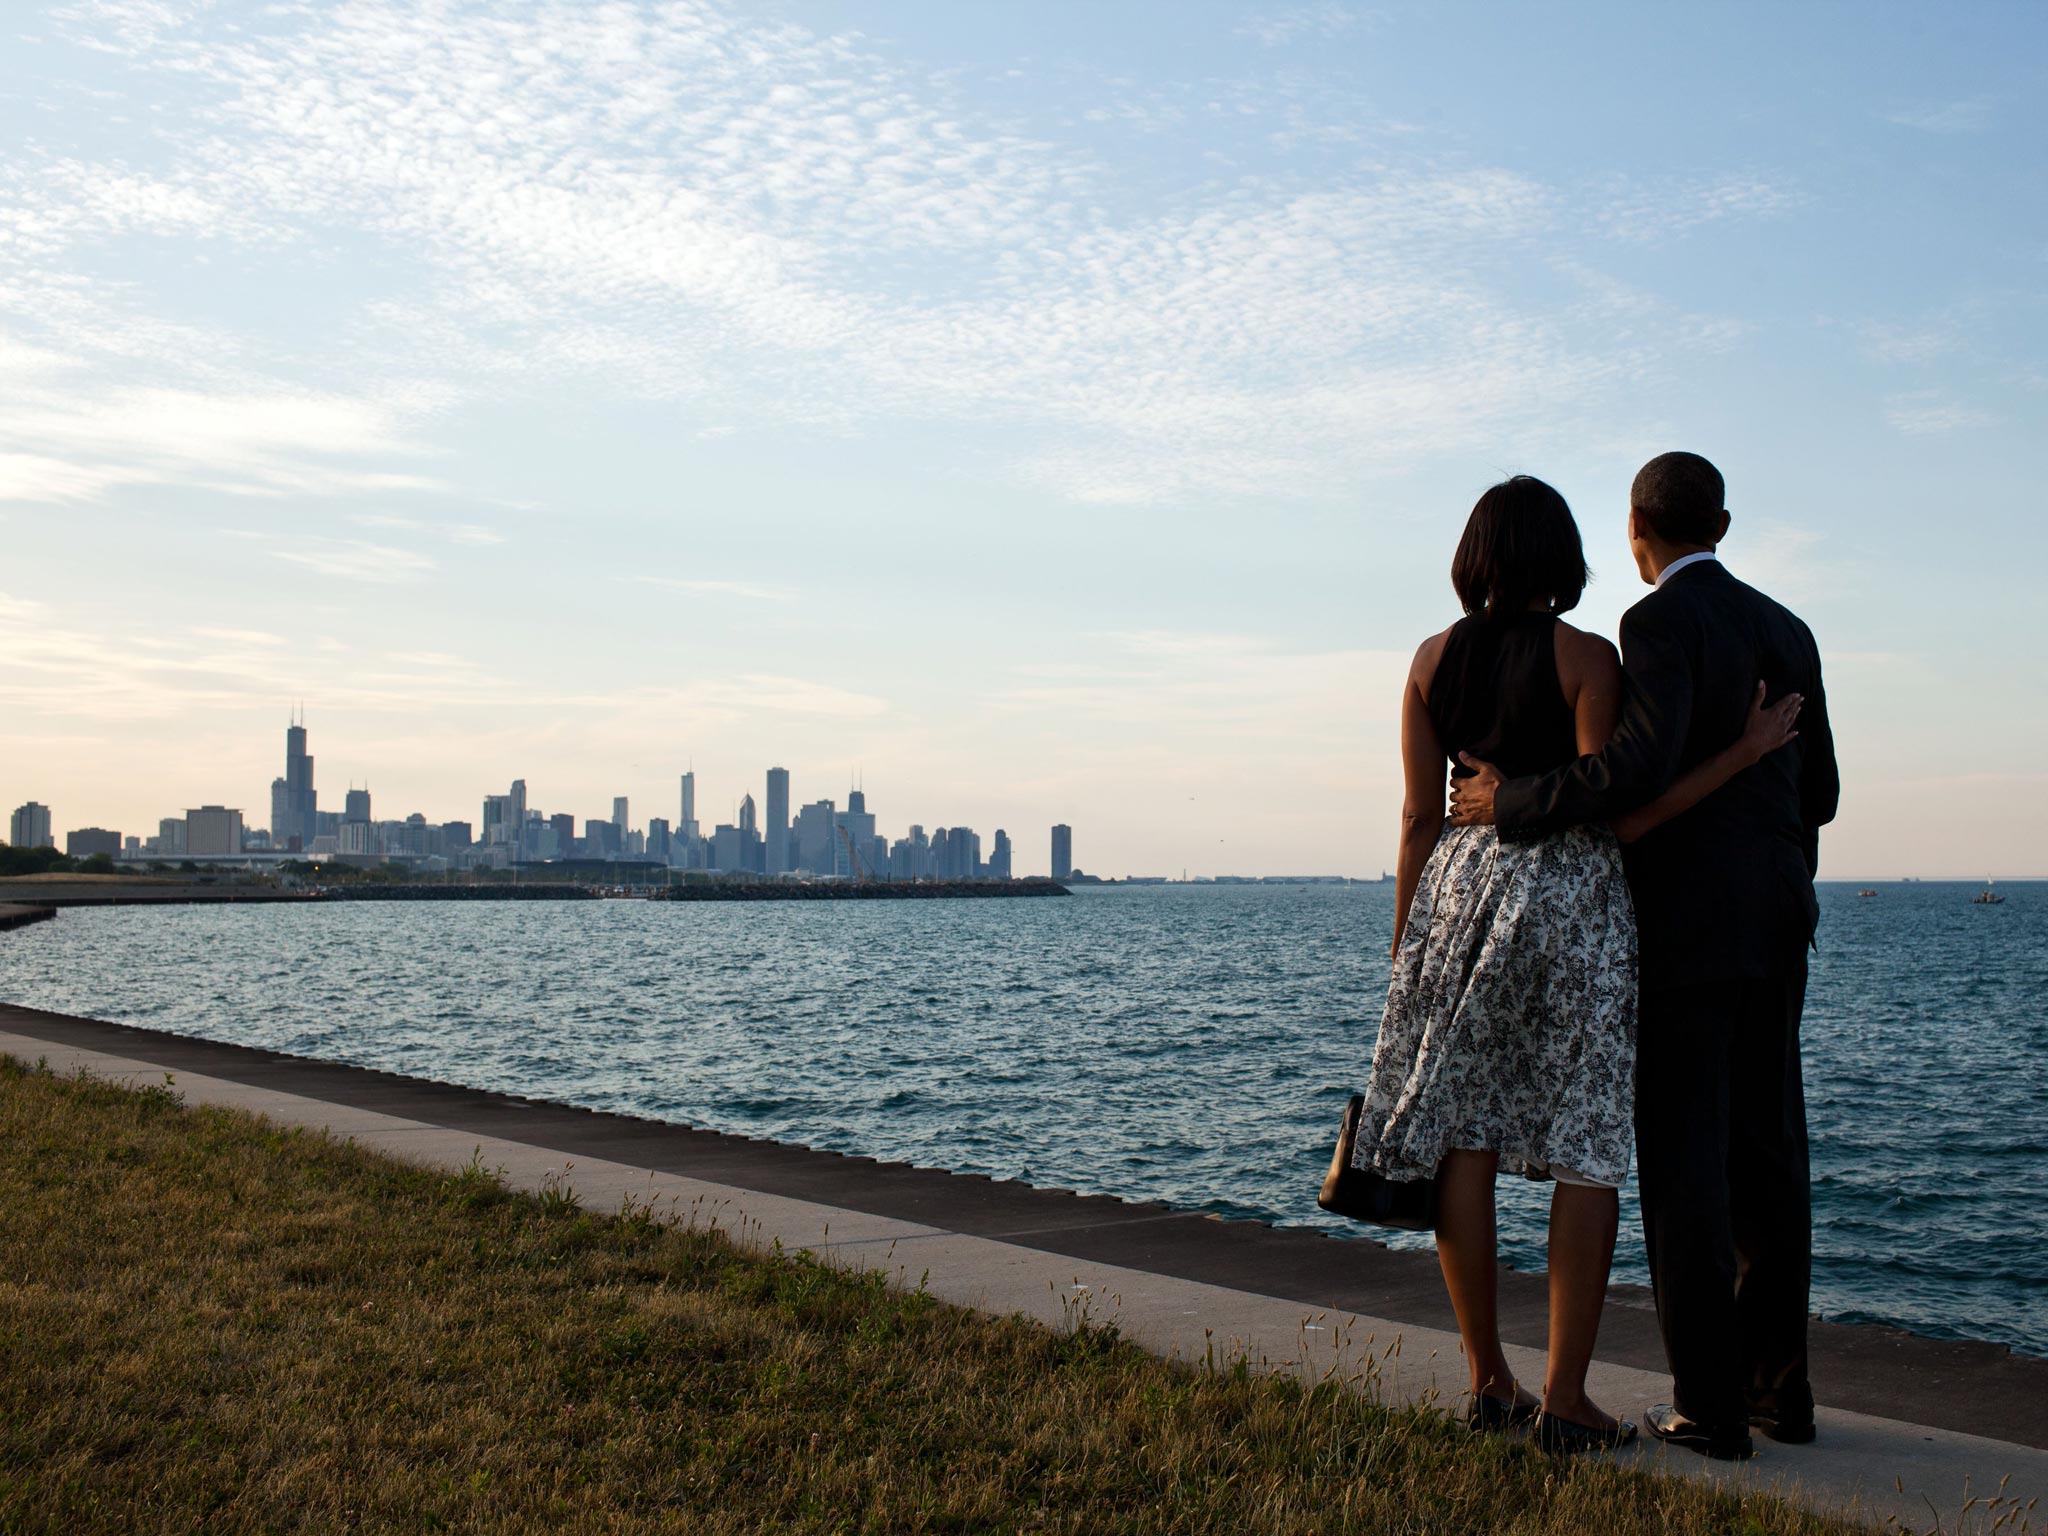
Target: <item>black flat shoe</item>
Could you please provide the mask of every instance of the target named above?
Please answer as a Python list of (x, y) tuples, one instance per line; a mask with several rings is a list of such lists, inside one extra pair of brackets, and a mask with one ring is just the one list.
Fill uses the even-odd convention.
[(1754, 1456), (1754, 1445), (1745, 1423), (1740, 1429), (1717, 1429), (1689, 1419), (1669, 1404), (1656, 1404), (1645, 1414), (1645, 1425), (1652, 1437), (1666, 1444), (1685, 1449), (1715, 1460), (1741, 1460)]
[(1638, 1433), (1636, 1424), (1620, 1419), (1609, 1430), (1583, 1425), (1546, 1412), (1541, 1412), (1536, 1416), (1532, 1439), (1544, 1451), (1560, 1457), (1584, 1453), (1616, 1450), (1635, 1441)]
[(1536, 1399), (1518, 1392), (1514, 1400), (1503, 1400), (1484, 1393), (1476, 1394), (1464, 1417), (1465, 1426), (1474, 1432), (1505, 1433), (1529, 1423), (1538, 1416), (1540, 1405)]

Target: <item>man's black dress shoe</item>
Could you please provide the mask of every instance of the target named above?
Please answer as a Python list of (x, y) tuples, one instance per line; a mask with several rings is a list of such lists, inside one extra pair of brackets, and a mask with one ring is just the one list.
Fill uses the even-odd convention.
[(1756, 1430), (1775, 1442), (1786, 1444), (1808, 1444), (1814, 1441), (1817, 1433), (1815, 1421), (1810, 1413), (1800, 1416), (1781, 1415), (1753, 1409), (1748, 1416), (1748, 1423)]
[(1747, 1419), (1752, 1427), (1774, 1441), (1786, 1444), (1808, 1444), (1816, 1438), (1813, 1398), (1809, 1389), (1801, 1385), (1789, 1388), (1751, 1391), (1747, 1395)]
[(1754, 1454), (1754, 1445), (1746, 1424), (1739, 1428), (1717, 1429), (1689, 1419), (1667, 1403), (1651, 1406), (1645, 1416), (1645, 1425), (1654, 1439), (1719, 1460), (1745, 1460)]

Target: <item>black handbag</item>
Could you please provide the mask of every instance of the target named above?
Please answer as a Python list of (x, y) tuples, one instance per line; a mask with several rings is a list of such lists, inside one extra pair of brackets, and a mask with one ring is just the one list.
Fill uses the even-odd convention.
[(1345, 1110), (1335, 1151), (1317, 1203), (1325, 1211), (1365, 1223), (1404, 1230), (1431, 1231), (1435, 1229), (1437, 1206), (1436, 1180), (1430, 1175), (1411, 1180), (1395, 1180), (1353, 1165), (1353, 1154), (1364, 1103), (1363, 1095), (1352, 1096)]

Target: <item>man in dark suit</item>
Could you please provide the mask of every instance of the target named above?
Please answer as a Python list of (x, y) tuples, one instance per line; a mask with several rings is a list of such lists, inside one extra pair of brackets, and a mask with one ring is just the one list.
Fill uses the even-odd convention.
[(1802, 694), (1798, 737), (1631, 846), (1626, 860), (1641, 936), (1637, 1107), (1638, 1168), (1646, 1246), (1675, 1398), (1645, 1415), (1652, 1435), (1721, 1459), (1750, 1455), (1752, 1426), (1781, 1441), (1806, 1442), (1815, 1434), (1806, 1352), (1811, 1239), (1807, 1137), (1798, 1041), (1809, 947), (1817, 922), (1818, 829), (1836, 815), (1839, 785), (1817, 649), (1808, 627), (1783, 606), (1732, 576), (1714, 554), (1729, 525), (1721, 474), (1701, 456), (1670, 452), (1646, 464), (1631, 487), (1630, 540), (1641, 576), (1657, 589), (1627, 612), (1620, 633), (1626, 687), (1618, 731), (1605, 749), (1546, 775), (1504, 782), (1489, 766), (1453, 785), (1453, 822), (1497, 824), (1503, 837), (1534, 836), (1612, 818), (1645, 802), (1740, 735), (1760, 679), (1770, 699)]

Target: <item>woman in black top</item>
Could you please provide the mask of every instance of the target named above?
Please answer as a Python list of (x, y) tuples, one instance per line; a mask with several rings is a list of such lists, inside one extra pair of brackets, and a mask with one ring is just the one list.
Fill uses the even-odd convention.
[[(1637, 939), (1619, 845), (1691, 805), (1788, 738), (1798, 698), (1755, 711), (1744, 737), (1615, 827), (1582, 827), (1534, 840), (1502, 842), (1491, 827), (1445, 827), (1446, 772), (1466, 774), (1460, 754), (1498, 765), (1505, 776), (1542, 772), (1604, 746), (1617, 723), (1620, 661), (1612, 644), (1562, 622), (1589, 578), (1579, 534), (1564, 499), (1544, 482), (1521, 475), (1487, 491), (1472, 511), (1451, 571), (1466, 616), (1418, 649), (1403, 702), (1404, 806), (1391, 986), (1374, 1056), (1355, 1162), (1393, 1178), (1438, 1177), (1438, 1251), (1471, 1369), (1470, 1424), (1492, 1429), (1533, 1421), (1538, 1440), (1557, 1451), (1620, 1446), (1636, 1429), (1603, 1413), (1584, 1393), (1632, 1147)], [(1551, 1345), (1542, 1400), (1520, 1389), (1501, 1350), (1495, 1316), (1494, 1178), (1500, 1169), (1555, 1180), (1550, 1229)]]

